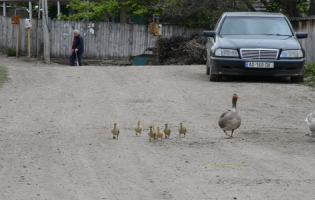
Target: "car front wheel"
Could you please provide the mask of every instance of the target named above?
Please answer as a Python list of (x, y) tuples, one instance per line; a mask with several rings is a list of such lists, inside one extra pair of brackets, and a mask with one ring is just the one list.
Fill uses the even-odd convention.
[(209, 75), (210, 73), (210, 69), (207, 65), (206, 67), (206, 75)]
[(222, 75), (214, 74), (212, 74), (212, 68), (210, 64), (209, 71), (209, 80), (212, 81), (221, 81), (222, 79)]
[(216, 75), (210, 74), (209, 76), (209, 80), (212, 81), (221, 81), (222, 80), (222, 76), (220, 75)]
[(212, 81), (221, 81), (222, 79), (222, 75), (212, 74), (211, 72), (211, 68), (212, 68), (210, 63), (211, 63), (210, 59), (211, 59), (208, 53), (207, 54), (206, 70), (206, 74), (209, 75), (209, 80)]
[(299, 83), (304, 82), (304, 73), (303, 75), (297, 76), (291, 76), (291, 82), (295, 83)]
[(208, 53), (207, 51), (207, 55), (206, 66), (206, 75), (209, 75), (210, 73), (210, 58)]

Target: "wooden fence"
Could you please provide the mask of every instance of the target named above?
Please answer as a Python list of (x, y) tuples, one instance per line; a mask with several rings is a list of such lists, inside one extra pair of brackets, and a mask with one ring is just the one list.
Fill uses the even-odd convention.
[(306, 39), (301, 39), (300, 41), (303, 48), (305, 49), (306, 53), (306, 62), (315, 61), (315, 55), (313, 51), (315, 47), (315, 40), (314, 42), (315, 36), (315, 18), (313, 17), (309, 17), (305, 18), (291, 18), (290, 20), (293, 27), (296, 32), (307, 32), (308, 34), (308, 38)]
[[(142, 54), (147, 47), (156, 47), (156, 38), (149, 33), (149, 26), (133, 24), (124, 24), (101, 22), (88, 22), (74, 21), (52, 20), (50, 24), (51, 57), (58, 58), (69, 58), (71, 51), (71, 47), (73, 39), (73, 31), (77, 29), (84, 38), (85, 51), (84, 58), (93, 59), (127, 59), (131, 56)], [(17, 33), (17, 25), (11, 25), (11, 17), (6, 17), (0, 16), (0, 50), (2, 53), (6, 53), (7, 48), (16, 49)], [(31, 55), (35, 55), (39, 52), (42, 41), (42, 20), (32, 19), (31, 38)], [(163, 37), (167, 37), (175, 35), (190, 36), (195, 33), (202, 34), (203, 29), (197, 29), (171, 25), (163, 25)], [(20, 55), (27, 55), (27, 29), (24, 28), (24, 20), (21, 19), (20, 30), (20, 44), (19, 49)]]
[[(73, 40), (73, 30), (78, 29), (84, 38), (85, 50), (84, 58), (93, 59), (127, 59), (131, 56), (142, 54), (147, 47), (156, 47), (156, 38), (149, 33), (149, 26), (130, 24), (122, 24), (102, 22), (89, 22), (73, 21), (53, 20), (50, 24), (51, 57), (60, 58), (69, 58), (71, 45)], [(306, 62), (315, 61), (315, 55), (312, 50), (315, 46), (315, 17), (310, 17), (306, 18), (294, 18), (290, 19), (294, 29), (297, 32), (308, 32), (308, 38), (300, 40), (302, 46), (306, 51)], [(8, 48), (16, 50), (17, 32), (17, 25), (11, 25), (11, 17), (6, 17), (0, 16), (0, 52), (5, 53)], [(42, 21), (33, 18), (31, 32), (31, 55), (37, 55), (40, 49), (42, 42)], [(203, 29), (196, 29), (179, 26), (169, 25), (163, 25), (163, 37), (167, 37), (177, 35), (189, 36), (195, 33), (202, 34)], [(19, 49), (20, 55), (27, 55), (27, 29), (24, 28), (24, 20), (21, 19), (20, 30), (20, 38)]]
[[(15, 25), (11, 24), (11, 19), (10, 17), (6, 17), (0, 16), (0, 52), (5, 53), (6, 53), (7, 49), (10, 48), (14, 50), (16, 50), (17, 39), (18, 25), (14, 24)], [(24, 20), (21, 20), (20, 29), (19, 55), (27, 55), (28, 53), (28, 49), (27, 30), (24, 26)], [(32, 55), (36, 55), (37, 49), (37, 20), (33, 20), (32, 23), (31, 34), (30, 32), (31, 40), (31, 53)], [(42, 37), (40, 37), (40, 42), (42, 41)], [(42, 30), (41, 33), (39, 34), (42, 34)]]

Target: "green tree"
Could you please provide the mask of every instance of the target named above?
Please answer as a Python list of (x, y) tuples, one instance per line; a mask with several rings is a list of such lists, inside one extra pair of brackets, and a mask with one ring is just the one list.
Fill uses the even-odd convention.
[(178, 23), (185, 24), (191, 26), (210, 28), (214, 26), (218, 18), (221, 14), (225, 12), (244, 11), (249, 11), (256, 12), (254, 5), (257, 4), (261, 4), (265, 7), (268, 12), (280, 12), (290, 17), (297, 17), (310, 14), (315, 15), (315, 0), (311, 0), (311, 3), (307, 0), (193, 0), (195, 1), (187, 0), (161, 0), (162, 4), (162, 8), (164, 15), (168, 18), (171, 23)]
[(170, 23), (175, 23), (182, 24), (194, 27), (199, 27), (210, 28), (214, 26), (217, 20), (223, 12), (242, 11), (250, 11), (250, 10), (244, 1), (234, 0), (193, 0), (195, 1), (187, 0), (164, 0), (162, 7), (164, 17), (168, 19)]
[(108, 18), (110, 22), (114, 16), (120, 23), (120, 17), (127, 16), (138, 15), (143, 17), (147, 23), (152, 21), (152, 14), (160, 14), (161, 23), (180, 24), (194, 27), (213, 28), (217, 20), (224, 12), (245, 11), (256, 11), (254, 4), (260, 3), (265, 7), (267, 11), (274, 12), (281, 12), (290, 17), (297, 17), (310, 14), (315, 15), (315, 0), (307, 1), (309, 0), (101, 0), (88, 3), (81, 0), (71, 0), (67, 8), (72, 8), (76, 13), (68, 16), (62, 16), (63, 19), (76, 20), (88, 19), (92, 20), (103, 21)]
[(156, 7), (156, 1), (138, 0), (101, 0), (93, 2), (84, 2), (80, 0), (71, 0), (67, 7), (73, 9), (75, 12), (75, 14), (70, 14), (69, 16), (61, 15), (62, 19), (77, 20), (87, 19), (93, 20), (102, 21), (106, 18), (110, 20), (114, 17), (117, 17), (119, 22), (121, 16), (132, 15), (146, 15), (150, 14), (159, 13), (159, 8)]
[(298, 17), (308, 13), (309, 7), (310, 4), (309, 4), (308, 0), (260, 0), (260, 2), (264, 4), (267, 10), (267, 11), (276, 12), (281, 12), (289, 17)]
[(315, 0), (314, 0), (310, 2), (310, 7), (308, 11), (308, 16), (315, 15)]

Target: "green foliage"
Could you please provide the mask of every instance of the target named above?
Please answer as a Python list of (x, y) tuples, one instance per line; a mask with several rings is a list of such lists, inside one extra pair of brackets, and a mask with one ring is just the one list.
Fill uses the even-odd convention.
[(299, 15), (303, 16), (301, 15), (305, 14), (303, 15), (308, 15), (308, 11), (310, 7), (310, 4), (306, 2), (308, 1), (306, 0), (296, 0), (296, 4), (298, 5), (296, 5)]
[(0, 67), (0, 87), (1, 87), (3, 83), (9, 79), (8, 76), (8, 74), (7, 69), (1, 66)]
[(127, 14), (141, 15), (148, 14), (153, 14), (158, 13), (158, 10), (154, 9), (150, 6), (154, 1), (138, 0), (101, 0), (94, 2), (84, 2), (80, 0), (71, 0), (67, 7), (68, 8), (72, 8), (76, 13), (68, 16), (64, 15), (60, 15), (61, 19), (76, 20), (81, 20), (87, 18), (91, 20), (102, 21), (107, 17), (117, 17), (124, 16)]
[(305, 78), (306, 78), (304, 84), (312, 87), (315, 87), (315, 62), (310, 62), (305, 65), (305, 72), (304, 70)]
[(210, 29), (213, 28), (217, 20), (224, 12), (243, 11), (250, 11), (246, 4), (242, 1), (246, 0), (223, 0), (219, 1), (213, 0), (193, 0), (195, 1), (188, 0), (164, 0), (165, 4), (164, 2), (162, 9), (165, 16), (169, 18), (172, 24), (173, 23), (187, 25), (193, 27), (201, 27)]
[[(295, 15), (295, 14), (299, 16), (306, 15), (308, 14), (308, 12), (310, 5), (308, 0), (295, 0), (287, 1), (275, 0), (271, 0), (264, 4), (266, 7), (267, 11), (274, 12), (280, 12), (288, 16), (289, 17), (298, 17), (293, 15)], [(262, 1), (260, 2), (264, 2), (266, 1)]]
[(314, 62), (310, 62), (305, 65), (305, 76), (309, 77), (310, 76), (315, 76), (315, 62), (313, 61)]
[(9, 48), (7, 50), (7, 56), (16, 56), (16, 51)]
[(281, 12), (290, 17), (305, 15), (307, 15), (310, 7), (309, 0), (259, 0), (255, 1), (251, 0), (149, 0), (103, 0), (87, 2), (85, 3), (81, 0), (71, 0), (67, 7), (72, 8), (76, 13), (68, 16), (62, 14), (59, 16), (63, 19), (72, 20), (78, 20), (89, 19), (93, 21), (104, 21), (106, 18), (110, 20), (114, 17), (120, 22), (120, 16), (141, 16), (147, 23), (152, 21), (152, 14), (159, 14), (162, 23), (177, 24), (186, 25), (192, 27), (197, 27), (210, 29), (213, 28), (218, 18), (225, 12), (254, 11), (253, 2), (260, 2), (266, 7), (267, 11), (274, 12)]

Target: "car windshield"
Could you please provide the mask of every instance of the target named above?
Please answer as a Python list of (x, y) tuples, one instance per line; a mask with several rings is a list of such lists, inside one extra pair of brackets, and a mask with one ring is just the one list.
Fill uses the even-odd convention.
[(251, 17), (253, 18), (245, 17), (227, 17), (224, 21), (224, 22), (221, 28), (220, 35), (282, 35), (287, 35), (292, 36), (292, 33), (290, 28), (285, 18), (260, 17)]

